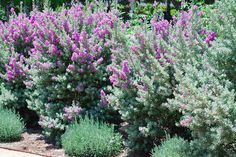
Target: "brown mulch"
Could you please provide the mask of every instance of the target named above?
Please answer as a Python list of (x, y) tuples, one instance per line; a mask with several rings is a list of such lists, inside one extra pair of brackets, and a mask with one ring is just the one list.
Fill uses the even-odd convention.
[[(19, 152), (30, 153), (33, 157), (33, 155), (45, 157), (68, 157), (68, 155), (66, 155), (63, 149), (55, 147), (54, 145), (50, 144), (45, 142), (45, 140), (40, 130), (34, 130), (30, 129), (23, 133), (22, 138), (20, 141), (7, 143), (0, 143), (0, 150), (4, 151), (3, 150), (11, 152)], [(116, 157), (144, 157), (146, 156), (140, 153), (136, 153), (130, 154), (128, 155), (127, 151), (124, 150), (121, 154)], [(19, 156), (17, 155), (16, 155), (17, 157)], [(26, 156), (21, 156), (24, 157)], [(1, 151), (0, 153), (1, 155)]]
[(63, 149), (59, 149), (54, 146), (51, 144), (46, 143), (43, 137), (43, 136), (39, 130), (27, 130), (24, 134), (23, 132), (22, 138), (20, 141), (8, 143), (0, 143), (0, 148), (5, 148), (9, 150), (14, 150), (20, 152), (24, 152), (31, 153), (37, 155), (39, 155), (45, 157), (69, 157), (64, 153)]

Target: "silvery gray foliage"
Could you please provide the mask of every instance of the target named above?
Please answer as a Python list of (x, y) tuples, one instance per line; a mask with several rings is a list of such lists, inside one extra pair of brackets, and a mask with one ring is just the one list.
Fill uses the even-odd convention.
[[(172, 49), (175, 49), (177, 54), (175, 68), (175, 78), (178, 83), (174, 92), (174, 99), (170, 99), (168, 105), (169, 109), (181, 112), (183, 116), (178, 124), (190, 129), (193, 137), (191, 143), (195, 156), (234, 156), (236, 149), (235, 143), (236, 137), (236, 128), (235, 124), (236, 120), (235, 97), (235, 93), (233, 89), (234, 85), (233, 79), (234, 75), (234, 54), (235, 50), (234, 46), (235, 40), (235, 33), (231, 30), (235, 30), (235, 17), (231, 16), (235, 14), (235, 2), (228, 0), (216, 3), (213, 10), (218, 12), (220, 14), (211, 16), (209, 18), (218, 17), (218, 21), (215, 20), (216, 23), (208, 25), (208, 28), (214, 31), (217, 35), (217, 39), (206, 46), (201, 44), (201, 40), (193, 41), (192, 45), (186, 44), (185, 40), (181, 40), (182, 48), (178, 49), (177, 45), (181, 45), (178, 42), (171, 44)], [(176, 40), (180, 42), (180, 38)], [(228, 7), (227, 11), (224, 9)], [(200, 43), (202, 46), (199, 47)]]
[(142, 27), (129, 35), (121, 31), (117, 31), (114, 40), (112, 51), (112, 64), (107, 68), (112, 72), (112, 76), (110, 76), (110, 80), (113, 84), (111, 90), (111, 94), (107, 97), (109, 104), (115, 107), (119, 112), (123, 120), (127, 123), (126, 130), (125, 130), (128, 135), (128, 139), (126, 140), (126, 144), (132, 151), (136, 150), (149, 152), (154, 143), (160, 143), (159, 139), (165, 138), (166, 133), (172, 133), (176, 130), (175, 121), (178, 121), (178, 114), (175, 112), (169, 112), (167, 107), (162, 105), (166, 103), (168, 98), (172, 98), (174, 80), (172, 70), (172, 54), (169, 52), (163, 49), (162, 40), (168, 40), (164, 39), (164, 35), (168, 33), (169, 23), (164, 20), (160, 21), (153, 21), (152, 31), (146, 31), (147, 24), (144, 23)]

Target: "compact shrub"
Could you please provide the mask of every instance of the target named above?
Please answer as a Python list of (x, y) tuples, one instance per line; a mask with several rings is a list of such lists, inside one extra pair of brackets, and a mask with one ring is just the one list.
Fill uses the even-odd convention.
[(104, 123), (100, 123), (96, 120), (90, 119), (86, 116), (85, 118), (80, 120), (78, 124), (73, 124), (72, 126), (68, 127), (65, 133), (62, 137), (62, 145), (65, 150), (66, 153), (72, 156), (77, 156), (90, 157), (94, 156), (99, 157), (111, 157), (115, 155), (121, 151), (122, 147), (122, 138), (120, 134), (114, 132), (114, 127), (112, 127)]
[(17, 115), (11, 110), (3, 109), (1, 106), (0, 109), (0, 126), (1, 124), (0, 131), (0, 142), (8, 142), (12, 141), (19, 140), (24, 130), (24, 125), (20, 117)]
[(188, 142), (183, 139), (179, 137), (174, 137), (172, 138), (168, 138), (164, 141), (162, 143), (160, 146), (156, 146), (153, 150), (152, 152), (152, 156), (150, 157), (189, 157), (191, 156), (191, 152), (190, 145)]

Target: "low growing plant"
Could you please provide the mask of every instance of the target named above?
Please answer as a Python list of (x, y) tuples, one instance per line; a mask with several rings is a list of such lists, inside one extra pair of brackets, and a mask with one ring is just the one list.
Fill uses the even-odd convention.
[(161, 143), (161, 145), (155, 147), (152, 152), (152, 156), (150, 157), (189, 157), (191, 156), (191, 152), (190, 145), (188, 142), (183, 139), (179, 137), (175, 137), (171, 138), (169, 136), (166, 140)]
[(65, 150), (66, 153), (72, 156), (76, 156), (81, 157), (79, 156), (88, 157), (111, 157), (116, 155), (121, 151), (122, 147), (122, 137), (119, 133), (115, 133), (114, 128), (113, 126), (110, 126), (104, 123), (101, 123), (95, 120), (91, 119), (90, 119), (86, 116), (85, 118), (80, 120), (78, 124), (77, 123), (72, 125), (73, 126), (68, 127), (65, 133), (62, 137), (62, 145)]
[(0, 109), (0, 142), (9, 142), (19, 140), (24, 130), (24, 125), (21, 118), (16, 113), (11, 110), (3, 109), (1, 106)]

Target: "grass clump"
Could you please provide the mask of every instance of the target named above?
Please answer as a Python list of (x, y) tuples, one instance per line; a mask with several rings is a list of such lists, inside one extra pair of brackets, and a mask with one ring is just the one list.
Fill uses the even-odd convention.
[(177, 137), (172, 137), (174, 138), (167, 138), (167, 140), (163, 142), (160, 146), (156, 146), (153, 151), (151, 157), (190, 157), (190, 146), (188, 142), (181, 138)]
[(22, 132), (23, 134), (24, 128), (24, 123), (23, 123), (21, 118), (16, 114), (15, 113), (14, 111), (10, 110), (4, 109), (0, 107), (0, 142), (7, 142), (16, 141), (20, 139)]
[(80, 120), (79, 124), (75, 124), (71, 126), (67, 129), (65, 133), (62, 137), (62, 145), (66, 153), (72, 156), (82, 157), (111, 157), (115, 155), (121, 151), (122, 147), (122, 137), (119, 133), (115, 133), (114, 131), (114, 127), (104, 123), (98, 123), (100, 122), (94, 120), (87, 117), (84, 117), (86, 118)]

